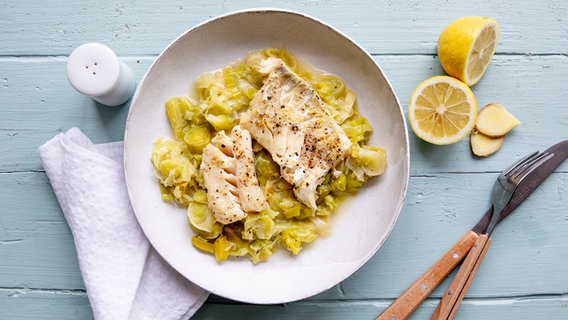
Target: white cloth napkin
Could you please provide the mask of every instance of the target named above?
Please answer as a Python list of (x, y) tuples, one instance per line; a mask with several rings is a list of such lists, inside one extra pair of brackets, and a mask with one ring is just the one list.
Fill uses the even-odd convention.
[(77, 251), (80, 269), (95, 319), (100, 320), (154, 319), (167, 320), (189, 319), (201, 306), (209, 295), (207, 291), (189, 282), (167, 264), (155, 251), (143, 233), (135, 217), (127, 194), (123, 170), (123, 142), (117, 142), (102, 144), (94, 144), (76, 127), (48, 141), (38, 149), (39, 155), (72, 233)]

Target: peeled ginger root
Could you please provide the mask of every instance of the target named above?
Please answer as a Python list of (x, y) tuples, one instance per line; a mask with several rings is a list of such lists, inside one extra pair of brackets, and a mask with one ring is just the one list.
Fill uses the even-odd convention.
[(522, 123), (500, 104), (493, 103), (487, 105), (481, 109), (478, 115), (477, 121), (475, 126), (481, 133), (491, 137), (500, 137), (505, 135), (514, 128)]
[(493, 103), (487, 105), (481, 109), (478, 115), (474, 129), (471, 135), (470, 140), (472, 151), (475, 155), (483, 157), (488, 156), (498, 151), (503, 144), (505, 135), (513, 129), (522, 123), (500, 104)]
[(492, 154), (496, 152), (500, 149), (503, 144), (504, 140), (504, 136), (498, 137), (496, 138), (485, 135), (474, 129), (470, 138), (471, 146), (472, 150), (475, 155), (484, 157)]

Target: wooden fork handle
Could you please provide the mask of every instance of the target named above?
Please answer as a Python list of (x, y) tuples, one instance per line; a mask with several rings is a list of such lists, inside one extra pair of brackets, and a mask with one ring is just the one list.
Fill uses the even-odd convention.
[(434, 264), (410, 286), (386, 309), (375, 319), (380, 320), (398, 320), (407, 319), (414, 311), (451, 271), (463, 260), (478, 238), (478, 234), (472, 231), (468, 231), (463, 237)]
[(491, 238), (484, 234), (478, 237), (478, 239), (464, 261), (458, 272), (446, 291), (440, 302), (429, 320), (453, 319), (464, 297), (466, 292), (484, 257), (492, 242)]

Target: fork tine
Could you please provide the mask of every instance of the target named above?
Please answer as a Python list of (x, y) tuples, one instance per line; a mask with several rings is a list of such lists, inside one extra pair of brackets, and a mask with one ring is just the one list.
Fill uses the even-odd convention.
[(521, 166), (528, 161), (534, 157), (540, 152), (537, 151), (533, 153), (524, 157), (515, 163), (505, 171), (504, 171), (502, 175), (504, 176), (508, 176), (512, 173), (511, 172), (515, 171)]
[(551, 157), (554, 155), (547, 152), (546, 153), (542, 153), (522, 166), (511, 178), (512, 179), (517, 183), (541, 164), (546, 161)]
[(528, 157), (522, 161), (520, 161), (512, 171), (507, 174), (508, 177), (514, 177), (524, 170), (529, 167), (543, 155), (539, 152), (535, 152)]

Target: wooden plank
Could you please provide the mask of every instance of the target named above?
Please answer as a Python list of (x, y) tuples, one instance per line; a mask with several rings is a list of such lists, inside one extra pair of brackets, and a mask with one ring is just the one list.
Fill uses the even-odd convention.
[(30, 320), (35, 319), (58, 319), (62, 320), (69, 319), (93, 319), (92, 311), (87, 296), (84, 292), (76, 291), (31, 290), (11, 289), (0, 289), (0, 317), (3, 319), (17, 320), (22, 319)]
[[(36, 150), (39, 146), (59, 133), (77, 126), (96, 143), (122, 140), (130, 101), (121, 106), (110, 107), (99, 104), (92, 99), (77, 92), (70, 85), (65, 74), (66, 58), (62, 57), (45, 58), (1, 59), (0, 66), (3, 71), (2, 78), (3, 85), (0, 90), (3, 103), (0, 107), (1, 116), (0, 121), (0, 144), (5, 148), (0, 157), (0, 172), (7, 172), (31, 170), (42, 170)], [(133, 71), (135, 79), (140, 79), (154, 60), (151, 56), (143, 58), (129, 58), (123, 59)], [(23, 74), (21, 70), (28, 70)]]
[[(271, 7), (300, 11), (324, 21), (350, 36), (371, 52), (378, 54), (435, 54), (439, 33), (450, 21), (465, 15), (482, 15), (494, 17), (501, 25), (501, 35), (498, 51), (505, 53), (520, 53), (535, 54), (566, 53), (568, 49), (568, 31), (565, 26), (565, 17), (568, 7), (565, 0), (550, 0), (544, 5), (538, 1), (525, 2), (521, 5), (515, 2), (499, 2), (488, 0), (480, 0), (473, 2), (435, 0), (426, 2), (408, 0), (392, 2), (367, 2), (363, 5), (355, 5), (351, 2), (335, 0), (322, 2), (314, 1), (293, 2), (281, 0), (275, 0), (265, 4)], [(215, 16), (238, 10), (264, 6), (244, 1), (223, 1), (181, 2), (173, 0), (163, 0), (144, 3), (103, 1), (103, 3), (87, 1), (45, 1), (38, 7), (32, 0), (20, 1), (5, 1), (0, 11), (0, 42), (4, 44), (0, 49), (0, 55), (67, 55), (80, 44), (93, 41), (111, 44), (122, 55), (145, 54), (157, 54), (169, 43), (186, 30)]]
[[(440, 175), (434, 179), (418, 177), (411, 179), (407, 201), (396, 226), (384, 245), (370, 261), (333, 291), (326, 292), (317, 298), (325, 299), (338, 297), (352, 298), (397, 296), (426, 270), (470, 228), (475, 224), (489, 205), (489, 191), (496, 177), (484, 174), (466, 175)], [(565, 209), (567, 180), (565, 174), (553, 175), (510, 216), (498, 226), (493, 234), (494, 241), (468, 292), (468, 297), (494, 296), (497, 291), (512, 296), (521, 295), (524, 287), (533, 293), (566, 293), (568, 288), (568, 280), (562, 271), (568, 258), (568, 245), (565, 232), (568, 222), (568, 214)], [(432, 297), (439, 297), (450, 283), (446, 281), (433, 293)], [(548, 283), (539, 289), (541, 282)]]
[[(304, 301), (278, 306), (267, 306), (232, 304), (223, 304), (209, 303), (203, 306), (192, 319), (196, 320), (203, 319), (271, 319), (277, 320), (282, 319), (375, 319), (388, 305), (390, 301), (378, 300), (369, 301), (345, 302), (309, 302)], [(532, 297), (507, 299), (475, 300), (464, 300), (454, 319), (513, 319), (522, 320), (545, 319), (564, 320), (568, 311), (568, 298), (564, 296)], [(434, 310), (438, 301), (430, 299), (424, 302), (409, 319), (413, 320), (428, 319)]]
[(1, 194), (6, 195), (3, 199), (1, 207), (0, 224), (0, 278), (0, 287), (11, 288), (84, 289), (83, 283), (79, 270), (75, 248), (71, 234), (45, 173), (29, 173), (0, 174), (1, 188)]
[[(500, 171), (509, 166), (513, 161), (537, 150), (542, 150), (555, 143), (568, 138), (568, 110), (565, 106), (565, 101), (568, 101), (568, 93), (563, 82), (558, 80), (568, 73), (568, 56), (530, 57), (501, 55), (495, 56), (488, 70), (480, 82), (472, 88), (480, 109), (488, 103), (501, 103), (521, 121), (522, 125), (514, 129), (506, 136), (504, 145), (497, 153), (486, 158), (475, 157), (470, 150), (469, 137), (453, 145), (436, 146), (418, 139), (409, 127), (411, 162), (411, 174), (425, 174), (437, 172), (477, 172)], [(384, 69), (406, 113), (409, 99), (416, 85), (428, 77), (445, 74), (436, 57), (426, 57), (419, 59), (413, 56), (407, 62), (397, 56), (380, 56), (375, 59)]]
[[(412, 174), (428, 174), (440, 172), (497, 172), (508, 166), (513, 160), (539, 149), (543, 149), (559, 140), (568, 138), (568, 109), (563, 105), (568, 99), (568, 92), (561, 80), (568, 71), (568, 56), (559, 55), (535, 57), (502, 55), (495, 57), (493, 63), (484, 78), (473, 89), (480, 106), (493, 102), (500, 102), (524, 123), (507, 136), (504, 146), (498, 153), (483, 159), (474, 158), (470, 151), (468, 139), (449, 146), (433, 146), (419, 139), (410, 131), (411, 166)], [(64, 70), (66, 59), (61, 57), (43, 58), (0, 59), (3, 85), (0, 89), (0, 96), (3, 102), (0, 106), (0, 133), (0, 142), (4, 152), (0, 153), (0, 172), (42, 170), (36, 154), (37, 147), (60, 132), (76, 125), (97, 143), (122, 139), (129, 103), (121, 107), (108, 107), (97, 104), (93, 100), (74, 91), (67, 81)], [(429, 56), (377, 56), (377, 61), (389, 79), (404, 109), (412, 91), (417, 84), (428, 77), (443, 73), (436, 58)], [(132, 68), (136, 79), (140, 79), (154, 59), (153, 57), (125, 57), (124, 61)], [(540, 75), (536, 80), (534, 74)]]
[[(568, 2), (561, 0), (510, 2), (483, 0), (468, 2), (453, 0), (375, 2), (368, 1), (358, 5), (343, 1), (202, 1), (58, 1), (7, 0), (0, 3), (0, 103), (0, 195), (0, 319), (93, 319), (79, 271), (72, 237), (36, 155), (36, 147), (60, 132), (77, 125), (96, 142), (121, 140), (128, 106), (108, 109), (73, 91), (64, 75), (66, 56), (81, 43), (95, 41), (109, 44), (133, 70), (138, 80), (163, 48), (185, 30), (213, 16), (248, 7), (270, 6), (302, 11), (329, 23), (354, 39), (373, 54), (389, 78), (404, 108), (414, 87), (425, 78), (443, 73), (435, 56), (438, 34), (448, 22), (460, 16), (474, 14), (491, 16), (499, 21), (501, 30), (498, 53), (483, 80), (473, 88), (481, 106), (490, 102), (501, 102), (524, 122), (508, 136), (502, 151), (484, 160), (471, 157), (467, 141), (444, 147), (432, 146), (417, 139), (410, 133), (411, 161), (411, 180), (404, 208), (398, 223), (382, 249), (359, 271), (339, 285), (311, 299), (283, 305), (265, 306), (241, 304), (212, 296), (194, 319), (296, 319), (373, 319), (477, 220), (487, 207), (490, 188), (497, 174), (514, 159), (568, 137), (568, 112), (565, 79), (568, 72), (568, 29), (566, 25)], [(566, 162), (518, 211), (499, 226), (494, 234), (494, 241), (455, 319), (565, 319), (568, 312), (568, 279), (564, 275), (568, 255), (566, 199), (568, 166)], [(426, 319), (433, 310), (447, 282), (410, 319)]]
[[(412, 177), (405, 206), (395, 228), (383, 247), (363, 268), (339, 285), (315, 297), (316, 300), (342, 299), (391, 299), (397, 296), (433, 263), (479, 219), (489, 204), (489, 192), (496, 174), (443, 174), (425, 177)], [(568, 214), (565, 209), (568, 181), (568, 172), (554, 174), (523, 204), (497, 228), (493, 236), (494, 242), (468, 293), (468, 297), (503, 297), (539, 294), (556, 294), (568, 292), (568, 278), (564, 277), (564, 262), (568, 260), (568, 243), (566, 236), (568, 225)], [(71, 235), (43, 172), (25, 172), (21, 173), (0, 174), (0, 194), (11, 194), (3, 200), (2, 211), (9, 213), (0, 216), (0, 288), (19, 288), (83, 289)], [(436, 290), (432, 296), (439, 297), (442, 290)]]
[[(390, 301), (386, 300), (377, 300), (346, 302), (321, 302), (303, 301), (281, 305), (255, 305), (225, 302), (211, 297), (206, 303), (191, 319), (197, 320), (202, 319), (353, 319), (373, 319), (389, 305)], [(45, 319), (46, 315), (53, 319), (94, 319), (86, 294), (81, 292), (64, 292), (0, 289), (0, 308), (3, 318), (12, 320), (25, 319)], [(568, 298), (565, 294), (558, 296), (532, 297), (497, 299), (484, 299), (464, 300), (455, 319), (508, 319), (529, 320), (545, 318), (549, 320), (564, 320), (568, 307)], [(409, 319), (411, 320), (426, 319), (433, 311), (439, 300), (429, 299), (423, 303)]]
[[(374, 319), (383, 309), (387, 307), (390, 301), (378, 300), (349, 302), (316, 302), (304, 301), (282, 305), (267, 306), (229, 303), (209, 300), (191, 319), (291, 319)], [(55, 319), (93, 319), (88, 299), (84, 293), (76, 292), (23, 291), (0, 289), (0, 305), (1, 315), (7, 319), (15, 320), (22, 319), (45, 319), (46, 314)], [(546, 297), (530, 297), (506, 299), (493, 299), (465, 300), (457, 314), (456, 320), (473, 318), (486, 319), (507, 319), (530, 320), (544, 318), (551, 320), (563, 320), (568, 310), (568, 298), (564, 296), (548, 296)], [(436, 306), (437, 300), (429, 299), (410, 317), (410, 320), (427, 319)]]

